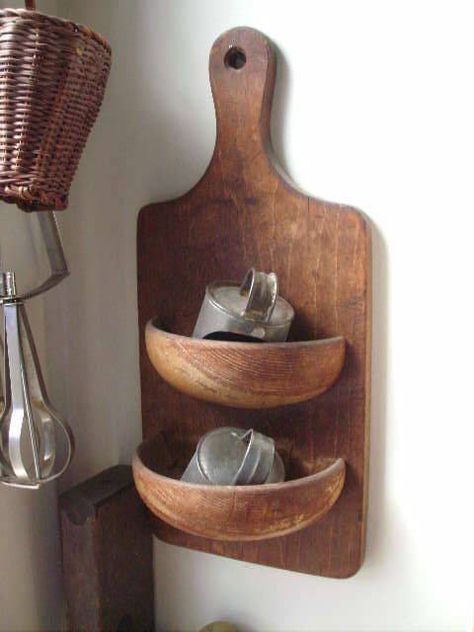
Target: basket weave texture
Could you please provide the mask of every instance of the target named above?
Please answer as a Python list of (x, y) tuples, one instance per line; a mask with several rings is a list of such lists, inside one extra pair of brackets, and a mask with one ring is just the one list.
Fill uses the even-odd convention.
[(111, 49), (107, 41), (86, 27), (33, 11), (6, 9), (0, 11), (0, 199), (15, 203), (25, 211), (60, 210), (67, 208), (69, 190), (88, 136), (100, 109), (111, 64)]

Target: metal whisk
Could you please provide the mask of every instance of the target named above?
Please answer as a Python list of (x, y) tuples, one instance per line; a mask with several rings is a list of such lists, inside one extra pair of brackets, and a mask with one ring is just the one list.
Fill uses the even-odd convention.
[(68, 466), (72, 457), (74, 445), (70, 428), (54, 409), (49, 401), (24, 303), (25, 300), (48, 290), (69, 274), (54, 213), (39, 213), (38, 217), (51, 268), (51, 275), (39, 286), (20, 295), (17, 291), (15, 275), (12, 271), (0, 272), (0, 302), (3, 306), (4, 318), (4, 398), (0, 390), (0, 483), (18, 487), (36, 488), (60, 476)]

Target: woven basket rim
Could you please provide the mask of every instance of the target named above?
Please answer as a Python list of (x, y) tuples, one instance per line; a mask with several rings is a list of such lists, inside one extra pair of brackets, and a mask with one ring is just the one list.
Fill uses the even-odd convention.
[(27, 17), (30, 19), (45, 23), (50, 23), (58, 27), (63, 27), (72, 32), (78, 32), (85, 36), (95, 40), (107, 50), (107, 52), (111, 53), (111, 47), (108, 41), (103, 36), (84, 25), (72, 21), (31, 10), (6, 8), (4, 9), (0, 9), (0, 18), (19, 17), (17, 18)]

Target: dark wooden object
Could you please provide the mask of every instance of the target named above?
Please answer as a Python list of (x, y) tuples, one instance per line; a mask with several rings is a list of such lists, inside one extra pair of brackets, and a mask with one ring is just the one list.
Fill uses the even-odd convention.
[(153, 631), (153, 581), (152, 536), (145, 510), (135, 490), (130, 466), (114, 466), (63, 494), (60, 500), (64, 582), (68, 613), (68, 630), (93, 632), (100, 631)]
[[(346, 481), (341, 496), (330, 512), (316, 524), (294, 534), (260, 542), (226, 543), (191, 536), (156, 520), (155, 531), (160, 538), (170, 543), (240, 559), (309, 573), (335, 577), (347, 577), (358, 571), (363, 559), (366, 521), (370, 360), (370, 228), (362, 214), (352, 208), (311, 198), (296, 189), (276, 164), (270, 141), (270, 114), (277, 58), (265, 36), (251, 29), (239, 28), (225, 33), (215, 43), (210, 54), (210, 75), (217, 116), (217, 141), (212, 160), (204, 176), (192, 190), (177, 200), (149, 205), (140, 211), (138, 226), (138, 289), (143, 427), (146, 439), (160, 430), (166, 435), (197, 436), (221, 424), (253, 427), (293, 446), (310, 462), (319, 457), (340, 457), (346, 461)], [(337, 384), (316, 399), (295, 405), (259, 410), (230, 408), (202, 402), (177, 392), (160, 378), (149, 360), (145, 346), (145, 324), (157, 315), (168, 331), (190, 336), (203, 298), (205, 285), (214, 280), (239, 279), (251, 267), (278, 273), (281, 295), (291, 302), (297, 314), (292, 330), (292, 339), (301, 340), (342, 336), (346, 339), (345, 364)]]

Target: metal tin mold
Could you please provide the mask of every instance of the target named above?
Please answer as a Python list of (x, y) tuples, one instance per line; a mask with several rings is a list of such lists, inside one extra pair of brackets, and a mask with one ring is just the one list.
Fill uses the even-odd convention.
[(200, 439), (194, 455), (181, 478), (185, 482), (213, 485), (246, 485), (270, 483), (275, 483), (283, 481), (285, 475), (283, 462), (276, 451), (273, 439), (253, 430), (244, 430), (232, 427), (221, 427), (206, 434)]
[(270, 342), (280, 342), (286, 340), (294, 315), (294, 311), (291, 305), (284, 299), (278, 295), (278, 280), (276, 274), (259, 272), (252, 268), (247, 273), (242, 284), (231, 282), (214, 282), (208, 285), (198, 318), (193, 333), (193, 337), (202, 338), (223, 338), (222, 334), (227, 333), (248, 337), (257, 341)]

